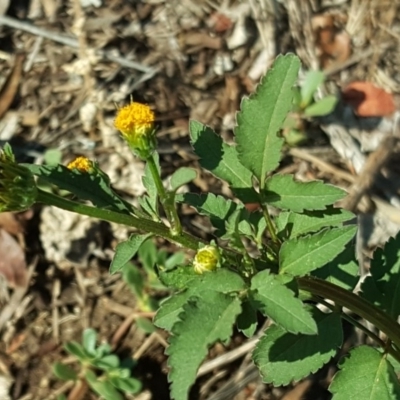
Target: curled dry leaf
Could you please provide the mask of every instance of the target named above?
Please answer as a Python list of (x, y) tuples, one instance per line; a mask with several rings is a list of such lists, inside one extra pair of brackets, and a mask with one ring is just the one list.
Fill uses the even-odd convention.
[(208, 23), (208, 25), (214, 32), (219, 33), (223, 33), (232, 28), (233, 24), (232, 20), (227, 16), (224, 14), (217, 12), (213, 12), (215, 13), (211, 14)]
[(5, 83), (0, 92), (0, 118), (5, 114), (11, 105), (17, 92), (19, 84), (21, 81), (23, 63), (25, 56), (24, 54), (16, 54), (15, 61), (13, 69), (8, 77), (5, 82)]
[(320, 54), (321, 65), (325, 68), (334, 63), (342, 63), (350, 57), (351, 51), (351, 41), (347, 32), (339, 30), (335, 25), (333, 15), (316, 15), (312, 21), (312, 26), (314, 30), (316, 38), (316, 43)]
[(352, 107), (356, 115), (363, 117), (379, 117), (388, 116), (394, 113), (395, 109), (395, 104), (393, 95), (378, 87), (369, 82), (356, 81), (349, 84), (343, 91), (343, 100)]
[(9, 286), (13, 288), (26, 286), (27, 282), (27, 269), (23, 250), (15, 239), (3, 229), (0, 229), (0, 273), (6, 280)]

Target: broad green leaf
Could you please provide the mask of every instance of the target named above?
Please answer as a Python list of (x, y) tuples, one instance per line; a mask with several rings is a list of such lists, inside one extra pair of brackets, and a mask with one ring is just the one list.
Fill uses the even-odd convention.
[(106, 400), (124, 400), (124, 398), (114, 387), (110, 382), (106, 381), (102, 381), (98, 380), (95, 374), (91, 371), (86, 371), (85, 377), (90, 387), (98, 394), (102, 396)]
[(300, 91), (301, 95), (301, 99), (300, 108), (304, 108), (308, 106), (313, 98), (313, 96), (318, 87), (323, 83), (325, 79), (325, 74), (321, 71), (307, 71), (304, 81), (301, 86), (301, 90)]
[(359, 279), (359, 265), (355, 256), (355, 247), (352, 243), (348, 243), (343, 251), (326, 265), (316, 270), (312, 271), (311, 275), (312, 275), (332, 283), (345, 289), (351, 291), (355, 288)]
[(237, 126), (235, 130), (235, 134), (239, 159), (242, 164), (256, 176), (262, 189), (267, 174), (277, 168), (280, 161), (283, 139), (277, 135), (281, 128), (288, 113), (292, 108), (293, 94), (292, 87), (296, 81), (300, 65), (299, 57), (291, 54), (283, 56), (278, 56), (272, 66), (262, 79), (255, 92), (248, 98), (242, 100), (241, 109), (237, 116)]
[[(204, 291), (214, 291), (226, 294), (242, 291), (246, 288), (246, 284), (238, 274), (225, 268), (221, 268), (213, 272), (197, 275), (193, 278), (189, 273), (183, 278), (184, 286), (188, 288), (186, 291), (173, 295), (162, 302), (154, 320), (155, 325), (166, 330), (170, 331), (179, 318), (179, 314), (183, 311), (183, 306), (191, 296), (203, 296)], [(170, 272), (174, 276), (167, 279), (174, 281), (177, 287), (181, 288), (181, 283), (178, 276), (181, 271), (179, 268)]]
[(181, 321), (175, 324), (169, 340), (170, 344), (166, 351), (169, 356), (168, 363), (171, 369), (169, 375), (169, 379), (171, 383), (171, 397), (176, 400), (188, 400), (188, 396), (189, 390), (196, 378), (196, 373), (201, 363), (208, 353), (208, 348), (218, 341), (226, 342), (230, 339), (236, 318), (241, 312), (240, 302), (239, 298), (212, 291), (205, 290), (200, 297), (193, 298), (184, 306), (184, 310), (180, 317)]
[(190, 123), (190, 133), (192, 145), (196, 154), (200, 157), (200, 161), (201, 166), (211, 172), (219, 178), (228, 182), (237, 197), (244, 202), (254, 202), (258, 201), (258, 196), (252, 187), (252, 173), (240, 163), (235, 146), (231, 146), (223, 142), (222, 138), (215, 133), (212, 129), (196, 121), (191, 120)]
[(131, 263), (128, 263), (123, 266), (122, 273), (123, 281), (127, 284), (130, 289), (135, 295), (135, 296), (139, 298), (143, 297), (145, 284), (143, 275), (142, 274), (138, 267), (137, 267)]
[(265, 383), (273, 383), (275, 386), (286, 385), (293, 381), (297, 381), (317, 371), (333, 357), (342, 343), (342, 329), (340, 317), (337, 313), (325, 314), (316, 309), (313, 309), (313, 317), (317, 321), (318, 333), (312, 336), (308, 335), (287, 333), (282, 327), (275, 325), (268, 328), (263, 336), (258, 343), (253, 353), (253, 359), (259, 370)]
[(91, 364), (98, 368), (106, 371), (113, 368), (118, 368), (120, 364), (119, 357), (113, 354), (109, 354), (97, 360), (94, 360)]
[(377, 249), (371, 262), (370, 275), (364, 281), (361, 286), (362, 296), (363, 297), (384, 310), (396, 320), (400, 313), (400, 233), (395, 238), (391, 238), (385, 245), (383, 249)]
[(345, 227), (326, 229), (318, 233), (303, 237), (288, 240), (283, 243), (279, 253), (280, 273), (284, 273), (296, 276), (303, 276), (314, 270), (323, 266), (333, 259), (344, 250), (345, 245), (353, 238), (357, 230), (357, 226), (345, 226)]
[(280, 213), (275, 220), (275, 222), (279, 237), (282, 239), (291, 239), (309, 233), (316, 232), (324, 228), (337, 226), (341, 226), (342, 223), (354, 219), (355, 215), (349, 211), (342, 209), (328, 206), (326, 210), (320, 211), (307, 211), (302, 214), (286, 211)]
[(44, 156), (44, 163), (48, 165), (54, 166), (61, 163), (62, 161), (62, 157), (63, 153), (59, 150), (61, 149), (49, 149), (45, 151)]
[(91, 357), (85, 350), (81, 344), (77, 342), (73, 341), (66, 343), (64, 345), (65, 350), (71, 354), (75, 356), (80, 360), (86, 360)]
[(97, 333), (94, 329), (88, 328), (83, 331), (82, 338), (82, 344), (84, 348), (88, 353), (93, 354), (95, 353), (97, 337)]
[(134, 394), (140, 392), (142, 385), (140, 381), (134, 378), (129, 377), (127, 378), (115, 377), (113, 376), (108, 378), (113, 386), (122, 391), (126, 393), (132, 393)]
[(63, 364), (59, 362), (57, 362), (53, 364), (52, 368), (54, 375), (58, 378), (66, 381), (69, 380), (76, 380), (78, 375), (77, 374), (70, 366)]
[(149, 234), (132, 234), (128, 240), (119, 243), (116, 247), (115, 254), (111, 263), (110, 270), (110, 274), (114, 274), (123, 268), (135, 255), (141, 246), (152, 234), (148, 233)]
[(54, 185), (75, 195), (80, 199), (91, 201), (95, 206), (125, 213), (130, 213), (134, 210), (131, 205), (119, 197), (113, 190), (110, 185), (109, 177), (97, 167), (95, 167), (95, 172), (91, 173), (83, 173), (76, 170), (70, 170), (63, 165), (51, 166), (46, 165), (22, 164), (27, 168), (35, 175), (39, 177), (48, 183)]
[(302, 333), (312, 335), (317, 334), (317, 325), (309, 312), (305, 309), (302, 301), (295, 297), (294, 293), (284, 285), (276, 279), (274, 275), (270, 274), (267, 269), (255, 275), (251, 282), (252, 298), (259, 310), (265, 315), (271, 318), (277, 324), (284, 328), (286, 331), (294, 333)]
[(255, 304), (249, 299), (242, 302), (242, 311), (237, 319), (237, 326), (238, 330), (242, 332), (246, 337), (252, 337), (256, 331), (258, 323), (257, 316), (257, 309)]
[(183, 196), (183, 201), (193, 207), (202, 215), (209, 217), (211, 223), (217, 230), (216, 232), (217, 236), (222, 236), (226, 233), (225, 222), (228, 217), (233, 214), (238, 207), (238, 205), (232, 201), (221, 196), (217, 196), (211, 193), (198, 195), (191, 193), (185, 193)]
[(287, 209), (296, 212), (302, 212), (305, 210), (324, 210), (327, 206), (332, 204), (346, 196), (346, 192), (340, 188), (318, 181), (303, 182), (295, 181), (293, 175), (284, 175), (276, 174), (267, 180), (264, 194), (266, 203), (281, 209)]
[(340, 370), (334, 377), (329, 389), (333, 396), (333, 400), (356, 400), (360, 399), (377, 400), (396, 400), (400, 398), (400, 387), (398, 379), (392, 366), (387, 360), (387, 356), (381, 353), (377, 350), (369, 346), (360, 346), (350, 351), (349, 356), (341, 360), (340, 366)]
[(194, 169), (185, 167), (182, 167), (175, 171), (172, 175), (170, 179), (171, 191), (175, 191), (181, 187), (182, 186), (190, 182), (196, 178), (197, 174), (197, 173)]
[(330, 114), (334, 109), (336, 105), (338, 100), (335, 96), (331, 95), (332, 96), (327, 96), (315, 103), (311, 105), (304, 110), (304, 115), (308, 117), (318, 117)]
[(157, 264), (159, 255), (162, 253), (157, 248), (155, 244), (152, 240), (147, 240), (142, 244), (141, 244), (138, 250), (138, 255), (139, 259), (147, 273), (152, 273), (154, 270), (154, 266)]

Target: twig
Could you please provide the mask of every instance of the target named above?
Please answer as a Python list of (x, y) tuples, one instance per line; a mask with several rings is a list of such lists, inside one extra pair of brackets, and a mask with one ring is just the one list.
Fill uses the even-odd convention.
[[(34, 35), (43, 37), (50, 40), (57, 42), (76, 49), (79, 49), (79, 45), (78, 40), (72, 37), (64, 35), (54, 32), (50, 32), (26, 22), (17, 20), (7, 16), (0, 16), (0, 26), (3, 25), (30, 33)], [(121, 66), (137, 70), (145, 73), (154, 75), (158, 72), (159, 68), (145, 66), (137, 62), (129, 60), (123, 57), (116, 56), (107, 51), (100, 50), (96, 50), (96, 54), (100, 57), (106, 60), (120, 64)]]
[(344, 202), (343, 207), (351, 211), (355, 211), (360, 200), (363, 196), (372, 186), (377, 176), (381, 169), (389, 160), (395, 147), (397, 140), (394, 136), (388, 136), (383, 141), (377, 150), (370, 154), (362, 170), (352, 188), (349, 195)]
[(197, 374), (197, 377), (204, 375), (221, 366), (232, 362), (246, 354), (250, 352), (255, 346), (259, 339), (258, 335), (241, 346), (214, 359), (207, 362), (200, 367)]

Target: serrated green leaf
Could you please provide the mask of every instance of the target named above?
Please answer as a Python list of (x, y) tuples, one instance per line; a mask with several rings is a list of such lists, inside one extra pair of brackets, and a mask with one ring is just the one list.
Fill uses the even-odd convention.
[(177, 321), (179, 321), (179, 315), (183, 310), (183, 306), (185, 305), (192, 294), (189, 290), (184, 292), (174, 294), (161, 302), (159, 309), (158, 309), (153, 321), (156, 326), (169, 332), (171, 332), (172, 328)]
[(111, 263), (110, 270), (110, 274), (114, 274), (120, 270), (132, 259), (139, 249), (140, 246), (152, 235), (152, 233), (137, 235), (139, 234), (132, 234), (128, 240), (119, 243), (116, 247), (115, 254)]
[(159, 270), (159, 278), (164, 285), (175, 290), (181, 290), (187, 288), (190, 281), (200, 278), (198, 274), (196, 274), (192, 266), (178, 266), (168, 270)]
[(57, 362), (53, 364), (52, 368), (54, 375), (58, 378), (66, 381), (69, 380), (76, 380), (77, 378), (77, 374), (70, 366), (63, 364), (59, 362)]
[(357, 226), (344, 226), (346, 227), (326, 229), (318, 233), (307, 236), (288, 240), (284, 242), (280, 250), (279, 255), (280, 273), (286, 273), (295, 276), (303, 276), (314, 270), (323, 266), (333, 259), (344, 250), (345, 245), (353, 238), (357, 230)]
[(236, 196), (244, 202), (254, 202), (258, 201), (258, 196), (252, 187), (252, 173), (240, 163), (237, 153), (236, 148), (223, 142), (222, 138), (215, 133), (212, 129), (196, 121), (191, 120), (190, 123), (190, 130), (191, 142), (195, 152), (200, 157), (200, 161), (201, 166), (211, 172), (219, 178), (224, 180), (229, 183)]
[(197, 174), (197, 173), (194, 169), (185, 167), (182, 167), (175, 171), (172, 175), (170, 179), (171, 191), (175, 191), (181, 187), (182, 186), (190, 182), (196, 178)]
[(88, 328), (83, 331), (82, 338), (82, 344), (85, 350), (90, 354), (95, 354), (96, 345), (97, 337), (97, 333), (94, 329)]
[(242, 302), (242, 311), (237, 319), (237, 326), (238, 330), (242, 332), (246, 337), (252, 337), (256, 331), (258, 323), (257, 316), (257, 308), (250, 299), (248, 299)]
[(326, 184), (321, 181), (299, 182), (294, 180), (293, 175), (284, 175), (276, 174), (267, 180), (264, 194), (266, 203), (281, 209), (287, 209), (296, 212), (302, 212), (305, 210), (324, 210), (327, 206), (332, 204), (346, 196), (346, 191), (332, 185)]
[(108, 177), (104, 172), (97, 168), (94, 173), (85, 173), (75, 170), (70, 170), (62, 165), (51, 166), (45, 165), (22, 164), (27, 168), (35, 175), (39, 177), (48, 183), (54, 185), (75, 195), (80, 199), (91, 201), (94, 206), (130, 214), (133, 210), (132, 206), (117, 195), (110, 186), (110, 182)]
[(287, 114), (292, 108), (293, 93), (292, 88), (296, 80), (300, 66), (300, 62), (297, 56), (290, 54), (283, 56), (278, 56), (272, 66), (263, 77), (254, 94), (248, 98), (242, 100), (241, 109), (237, 116), (237, 125), (235, 132), (239, 161), (254, 174), (260, 183), (260, 187), (263, 188), (266, 176), (278, 166), (281, 156), (281, 152), (284, 140), (277, 135), (285, 120)]
[(270, 274), (268, 270), (260, 272), (253, 277), (251, 282), (252, 298), (256, 304), (258, 309), (265, 315), (271, 318), (277, 324), (283, 327), (286, 331), (294, 333), (302, 333), (312, 335), (317, 334), (317, 326), (310, 313), (305, 309), (302, 301), (295, 297), (294, 293), (284, 285), (276, 279), (274, 275)]
[[(152, 175), (151, 170), (149, 163), (146, 163), (144, 174), (142, 181), (144, 186), (147, 191), (147, 202), (152, 212), (157, 214), (158, 204), (158, 193), (157, 188)], [(161, 172), (159, 161), (159, 156), (156, 151), (153, 155), (155, 163), (159, 176)]]
[(328, 206), (326, 210), (318, 211), (307, 211), (302, 214), (286, 211), (280, 213), (275, 220), (275, 224), (278, 232), (278, 236), (282, 239), (288, 239), (293, 238), (310, 233), (316, 232), (324, 228), (337, 226), (341, 226), (343, 222), (345, 222), (355, 218), (355, 215), (349, 211)]
[(307, 71), (304, 81), (301, 86), (300, 94), (301, 92), (301, 98), (300, 107), (303, 108), (307, 107), (310, 103), (317, 88), (323, 83), (325, 79), (325, 74), (321, 71)]
[(206, 357), (209, 347), (218, 341), (226, 342), (230, 339), (234, 323), (241, 310), (239, 298), (212, 291), (206, 291), (203, 293), (201, 298), (193, 298), (184, 306), (184, 310), (180, 317), (181, 321), (175, 324), (173, 328), (173, 336), (170, 337), (170, 344), (166, 351), (169, 356), (168, 363), (171, 369), (169, 376), (171, 384), (171, 397), (176, 400), (187, 400), (189, 390), (196, 378), (196, 373), (203, 359)]
[(325, 280), (345, 289), (351, 291), (355, 288), (359, 279), (359, 265), (356, 259), (355, 252), (355, 247), (352, 243), (348, 243), (343, 251), (326, 265), (316, 270), (312, 271), (311, 275), (315, 276), (321, 279)]
[(325, 97), (317, 102), (311, 105), (304, 110), (304, 115), (308, 117), (319, 117), (327, 115), (331, 113), (334, 109), (338, 101), (338, 100), (335, 96), (331, 95)]
[(385, 355), (369, 346), (361, 346), (352, 350), (349, 356), (344, 359), (340, 364), (340, 370), (334, 377), (329, 389), (333, 396), (333, 400), (350, 400), (354, 399), (383, 400), (395, 400), (400, 398), (400, 385), (398, 379), (392, 366), (387, 360)]
[(286, 385), (293, 381), (297, 381), (317, 371), (332, 358), (342, 343), (342, 329), (340, 317), (337, 313), (325, 314), (316, 309), (313, 309), (313, 315), (318, 327), (318, 334), (313, 336), (300, 334), (292, 334), (287, 332), (281, 327), (274, 325), (268, 328), (263, 336), (258, 343), (253, 353), (253, 359), (259, 370), (265, 383), (273, 383), (275, 386)]
[[(220, 268), (213, 272), (197, 275), (193, 280), (189, 274), (189, 276), (186, 282), (187, 291), (181, 293), (175, 294), (162, 302), (154, 320), (155, 325), (163, 329), (170, 331), (174, 325), (179, 319), (179, 315), (182, 311), (184, 305), (191, 296), (202, 296), (203, 292), (208, 290), (228, 294), (226, 293), (238, 292), (245, 289), (246, 285), (242, 278), (236, 273), (224, 268)], [(176, 277), (178, 275), (180, 270), (172, 271), (172, 272)], [(174, 278), (178, 282), (178, 277)]]
[(211, 193), (198, 195), (191, 193), (185, 193), (183, 196), (183, 201), (193, 207), (202, 215), (209, 217), (211, 223), (216, 229), (216, 236), (222, 236), (226, 233), (225, 222), (228, 217), (233, 214), (238, 207), (238, 205), (232, 201), (221, 196), (217, 196)]
[(371, 262), (370, 274), (361, 285), (362, 297), (386, 311), (389, 315), (396, 320), (400, 313), (400, 233), (394, 238), (390, 238), (383, 249), (377, 249)]

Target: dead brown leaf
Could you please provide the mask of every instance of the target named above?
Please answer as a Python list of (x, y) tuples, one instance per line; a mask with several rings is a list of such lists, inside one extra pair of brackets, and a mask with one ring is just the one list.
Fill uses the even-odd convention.
[(21, 53), (16, 55), (15, 60), (14, 66), (3, 87), (0, 92), (0, 119), (6, 113), (12, 103), (17, 92), (18, 88), (21, 78), (23, 63), (25, 55)]
[(27, 282), (27, 268), (23, 250), (16, 240), (8, 233), (4, 229), (0, 229), (0, 274), (4, 276), (9, 286), (13, 288), (26, 286)]
[(369, 82), (356, 81), (349, 84), (343, 91), (343, 98), (346, 103), (353, 107), (355, 114), (362, 117), (379, 117), (388, 116), (394, 113), (395, 109), (396, 109), (393, 95), (378, 87)]

